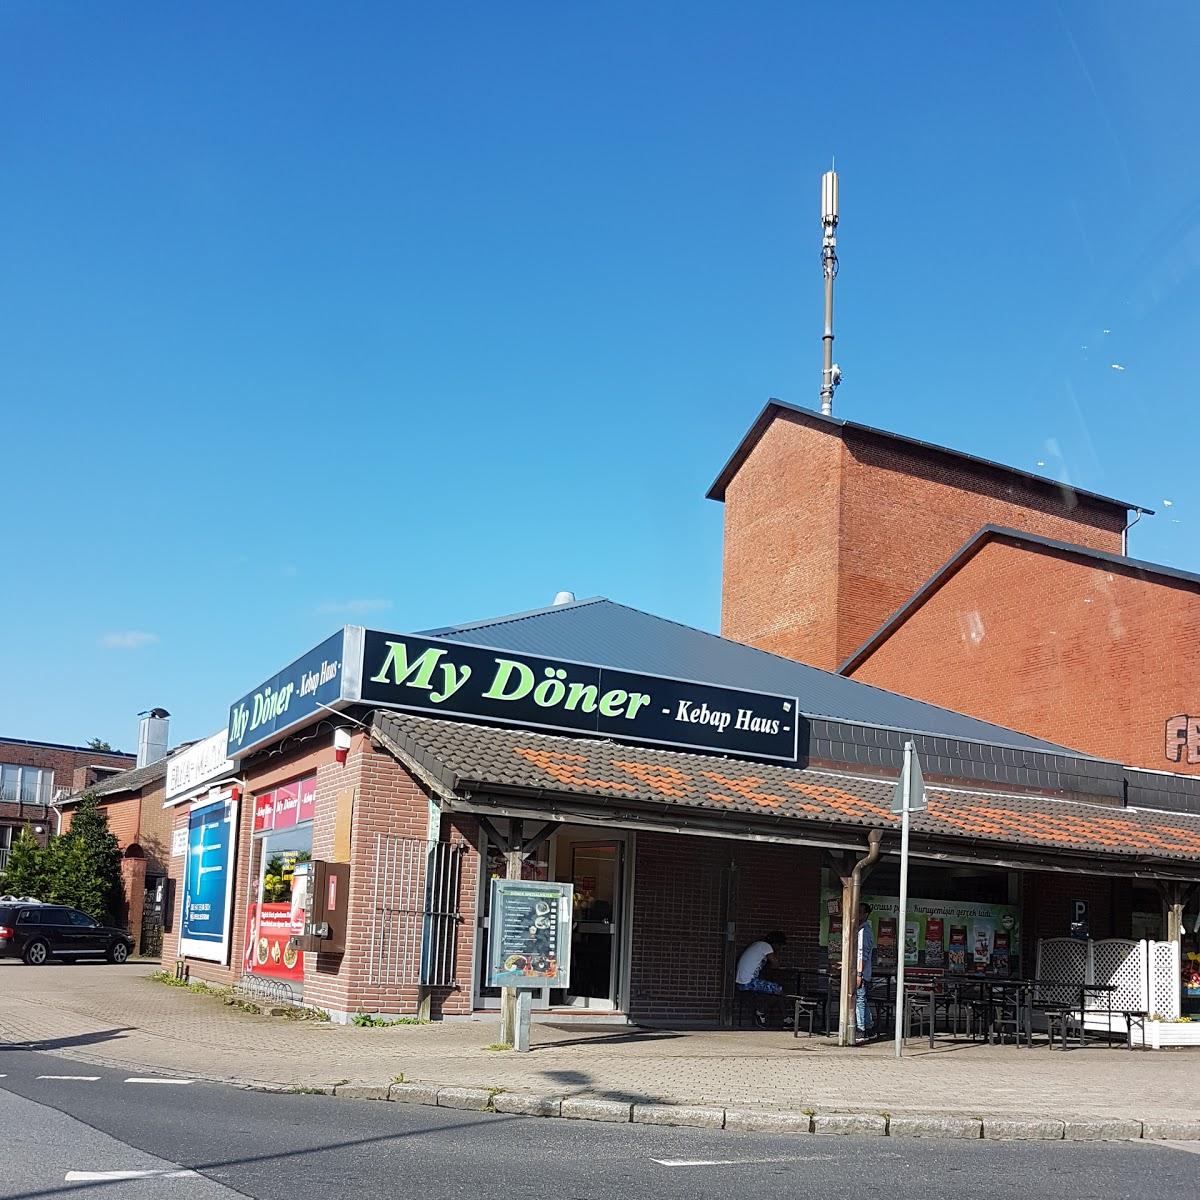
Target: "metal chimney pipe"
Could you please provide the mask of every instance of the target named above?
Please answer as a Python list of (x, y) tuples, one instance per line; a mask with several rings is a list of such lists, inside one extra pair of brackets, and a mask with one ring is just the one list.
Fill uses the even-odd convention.
[(822, 414), (831, 416), (834, 390), (840, 381), (840, 371), (833, 361), (833, 283), (838, 271), (838, 261), (836, 251), (836, 229), (839, 218), (839, 187), (837, 172), (832, 169), (822, 175), (822, 197), (821, 201), (823, 234), (822, 249), (822, 267), (824, 282), (825, 315), (823, 339), (823, 368), (820, 406)]

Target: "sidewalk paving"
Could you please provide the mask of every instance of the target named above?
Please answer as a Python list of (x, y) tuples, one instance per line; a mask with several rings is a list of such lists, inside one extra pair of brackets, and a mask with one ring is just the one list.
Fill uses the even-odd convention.
[(1197, 1088), (1200, 1051), (1131, 1051), (1098, 1047), (1066, 1052), (946, 1041), (934, 1049), (915, 1041), (898, 1062), (889, 1043), (841, 1050), (823, 1038), (759, 1031), (675, 1031), (559, 1021), (534, 1025), (529, 1054), (487, 1050), (498, 1035), (498, 1019), (383, 1028), (358, 1028), (256, 1015), (230, 1008), (217, 999), (151, 981), (152, 965), (28, 967), (0, 959), (0, 1044), (42, 1049), (94, 1064), (268, 1087), (386, 1086), (396, 1078), (446, 1087), (495, 1089), (548, 1096), (739, 1109), (1063, 1119), (1195, 1122), (1200, 1116)]

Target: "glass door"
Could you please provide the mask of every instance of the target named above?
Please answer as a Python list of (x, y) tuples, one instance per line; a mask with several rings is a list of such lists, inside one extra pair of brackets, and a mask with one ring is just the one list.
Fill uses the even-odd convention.
[(596, 841), (579, 840), (560, 847), (569, 852), (569, 860), (558, 869), (569, 868), (568, 879), (574, 886), (575, 917), (572, 941), (571, 985), (564, 998), (568, 1006), (610, 1011), (619, 1007), (624, 849), (624, 843), (618, 840)]

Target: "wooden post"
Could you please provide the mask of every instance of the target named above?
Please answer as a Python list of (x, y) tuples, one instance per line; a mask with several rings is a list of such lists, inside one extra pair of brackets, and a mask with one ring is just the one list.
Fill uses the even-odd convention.
[[(505, 859), (506, 865), (506, 880), (521, 880), (524, 856), (523, 839), (523, 821), (514, 818), (510, 823), (510, 833), (506, 845)], [(517, 989), (506, 987), (501, 990), (501, 1042), (511, 1046), (516, 1046), (518, 1029), (517, 1016)], [(491, 919), (495, 921), (495, 913)]]

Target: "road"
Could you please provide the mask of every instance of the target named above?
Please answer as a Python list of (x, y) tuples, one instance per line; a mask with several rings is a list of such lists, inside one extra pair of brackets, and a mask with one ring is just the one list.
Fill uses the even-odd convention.
[(128, 1073), (16, 1048), (0, 1048), (0, 1199), (10, 1200), (87, 1195), (102, 1200), (218, 1200), (244, 1195), (260, 1200), (293, 1200), (300, 1195), (336, 1197), (503, 1197), (569, 1200), (652, 1196), (656, 1199), (736, 1195), (878, 1197), (918, 1200), (1053, 1195), (1059, 1200), (1103, 1197), (1149, 1199), (1195, 1195), (1200, 1156), (1173, 1146), (1141, 1143), (1053, 1144), (774, 1136), (498, 1116), (380, 1102), (358, 1102), (321, 1096), (257, 1093), (217, 1084), (138, 1081)]

